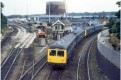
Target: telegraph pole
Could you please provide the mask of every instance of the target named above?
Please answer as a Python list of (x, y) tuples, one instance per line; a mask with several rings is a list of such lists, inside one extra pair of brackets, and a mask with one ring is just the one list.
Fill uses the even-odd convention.
[(65, 6), (65, 10), (66, 8), (65, 13), (66, 19), (67, 21), (67, 16), (68, 10), (67, 9), (66, 0), (64, 0)]
[(49, 24), (50, 22), (50, 2), (49, 4)]
[(27, 4), (26, 7), (27, 11), (27, 15), (26, 16), (28, 22), (28, 0), (27, 0)]

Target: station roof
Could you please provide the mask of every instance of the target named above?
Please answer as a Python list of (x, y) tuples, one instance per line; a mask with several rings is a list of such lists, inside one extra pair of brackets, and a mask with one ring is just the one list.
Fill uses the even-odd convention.
[(53, 23), (52, 26), (53, 26), (58, 23), (59, 23), (65, 26), (68, 25), (72, 25), (72, 23), (68, 20), (59, 20), (59, 19)]

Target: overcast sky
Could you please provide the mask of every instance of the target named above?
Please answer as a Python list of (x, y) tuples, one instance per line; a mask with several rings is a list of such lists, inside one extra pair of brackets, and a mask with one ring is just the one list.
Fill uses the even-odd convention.
[[(23, 15), (27, 14), (27, 10), (28, 10), (28, 14), (42, 14), (44, 13), (45, 15), (46, 11), (46, 2), (51, 1), (64, 1), (62, 0), (2, 0), (2, 1), (5, 6), (3, 10), (3, 13), (6, 15), (20, 14)], [(66, 0), (67, 12), (99, 12), (103, 11), (107, 12), (114, 11), (118, 11), (119, 9), (117, 4), (116, 6), (116, 2), (120, 0)]]

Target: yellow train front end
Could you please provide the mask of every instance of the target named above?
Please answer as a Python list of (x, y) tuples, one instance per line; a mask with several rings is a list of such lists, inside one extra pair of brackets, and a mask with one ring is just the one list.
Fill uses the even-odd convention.
[(84, 30), (84, 35), (87, 36), (87, 30)]
[(65, 66), (65, 65), (67, 62), (67, 51), (62, 49), (48, 49), (48, 63), (50, 63), (55, 66), (55, 65), (60, 66)]

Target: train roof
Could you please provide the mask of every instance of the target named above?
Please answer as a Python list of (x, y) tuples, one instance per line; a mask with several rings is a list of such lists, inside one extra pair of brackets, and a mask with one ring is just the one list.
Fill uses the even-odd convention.
[(50, 47), (50, 48), (55, 49), (56, 48), (63, 49), (67, 49), (69, 46), (73, 41), (76, 37), (76, 35), (72, 33), (71, 33), (67, 35), (62, 38), (58, 41), (56, 42), (51, 46)]
[(78, 35), (84, 32), (84, 29), (80, 29), (82, 30), (76, 30), (71, 33)]
[(101, 25), (105, 25), (103, 24), (98, 24), (95, 26)]
[(84, 28), (86, 29), (84, 30), (87, 30), (95, 27), (93, 26), (89, 26)]
[(105, 25), (103, 24), (98, 24), (96, 25), (94, 26), (96, 27)]

